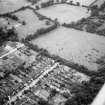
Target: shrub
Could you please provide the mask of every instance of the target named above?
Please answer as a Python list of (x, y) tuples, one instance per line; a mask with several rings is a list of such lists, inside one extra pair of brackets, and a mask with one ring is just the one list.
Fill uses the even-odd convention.
[(81, 3), (77, 2), (77, 6), (80, 6), (80, 4)]

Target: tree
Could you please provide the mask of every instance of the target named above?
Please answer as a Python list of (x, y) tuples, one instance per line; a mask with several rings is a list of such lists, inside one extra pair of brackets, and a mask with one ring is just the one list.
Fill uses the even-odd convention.
[(0, 45), (1, 45), (5, 42), (11, 40), (17, 40), (18, 38), (17, 33), (16, 33), (14, 28), (10, 29), (8, 29), (0, 28)]
[(37, 11), (39, 8), (39, 6), (37, 4), (36, 7)]
[(11, 105), (15, 105), (15, 102), (11, 102)]
[(81, 3), (77, 2), (77, 6), (80, 6), (80, 4)]
[(65, 98), (69, 98), (70, 97), (70, 93), (68, 92), (64, 92), (63, 95)]
[(79, 104), (75, 101), (75, 97), (73, 97), (69, 99), (65, 102), (65, 105), (77, 105)]
[(59, 0), (56, 0), (57, 3), (59, 3)]
[(98, 16), (99, 14), (98, 6), (96, 5), (95, 5), (91, 7), (91, 16)]
[(22, 25), (26, 25), (26, 22), (24, 21), (23, 20)]
[(43, 100), (42, 98), (38, 103), (40, 105), (49, 105), (48, 101)]
[(52, 89), (50, 95), (50, 97), (52, 97), (56, 95), (57, 93), (56, 89)]
[(100, 10), (102, 10), (102, 12), (105, 8), (105, 0), (104, 3), (100, 6)]
[(73, 1), (70, 1), (71, 6), (73, 3)]
[(92, 9), (98, 9), (98, 7), (99, 6), (95, 5), (90, 8)]

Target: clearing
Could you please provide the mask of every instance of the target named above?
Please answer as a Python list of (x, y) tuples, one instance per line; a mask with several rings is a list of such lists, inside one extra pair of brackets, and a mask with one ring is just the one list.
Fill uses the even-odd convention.
[(96, 35), (97, 34), (92, 34), (85, 32), (80, 31), (72, 29), (64, 28), (65, 27), (61, 27), (51, 32), (50, 33), (36, 39), (31, 41), (34, 45), (36, 44), (41, 48), (47, 49), (51, 54), (59, 55), (61, 57), (67, 60), (77, 63), (86, 67), (90, 70), (98, 70), (99, 67), (103, 65), (96, 63), (98, 62), (95, 62), (103, 56), (105, 56), (105, 37)]

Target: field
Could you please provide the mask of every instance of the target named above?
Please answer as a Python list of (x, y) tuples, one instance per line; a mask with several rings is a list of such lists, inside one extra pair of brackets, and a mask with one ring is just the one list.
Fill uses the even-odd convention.
[[(28, 35), (33, 34), (39, 29), (42, 28), (47, 28), (52, 25), (53, 25), (53, 23), (47, 19), (41, 20), (39, 20), (39, 18), (36, 13), (33, 13), (35, 12), (31, 9), (28, 9), (27, 7), (27, 9), (19, 11), (13, 14), (13, 15), (17, 16), (19, 20), (18, 21), (12, 20), (14, 19), (8, 18), (9, 17), (3, 18), (1, 16), (0, 21), (0, 27), (5, 27), (5, 26), (10, 29), (10, 28), (15, 27), (17, 34), (18, 32), (19, 39), (24, 38), (26, 38)], [(25, 24), (26, 25), (22, 24), (24, 20)], [(49, 23), (47, 26), (46, 22), (50, 22)]]
[(25, 0), (0, 0), (0, 13), (5, 13), (13, 11), (22, 7), (22, 6), (26, 6), (30, 4), (30, 3)]
[(57, 18), (60, 23), (64, 23), (65, 22), (66, 23), (74, 21), (77, 21), (84, 17), (85, 18), (90, 16), (90, 12), (87, 12), (89, 11), (85, 8), (81, 7), (72, 6), (65, 4), (58, 4), (60, 5), (55, 5), (45, 8), (38, 10), (38, 12), (45, 16), (49, 17), (53, 19), (56, 19)]
[(105, 1), (105, 0), (96, 0), (96, 2), (92, 5), (97, 5), (99, 8)]
[(19, 24), (19, 23), (9, 18), (0, 18), (0, 27), (4, 27), (11, 28), (14, 26)]
[(61, 57), (73, 62), (77, 63), (86, 67), (90, 70), (97, 70), (100, 66), (100, 64), (96, 63), (97, 59), (100, 59), (101, 56), (104, 56), (105, 52), (105, 39), (104, 37), (93, 34), (91, 34), (86, 32), (82, 32), (77, 30), (64, 28), (65, 27), (60, 27), (60, 28), (41, 37), (35, 40), (32, 40), (32, 41), (33, 44), (37, 44), (40, 48), (44, 48), (48, 50), (51, 54), (55, 54), (61, 56)]
[(39, 20), (39, 19), (37, 15), (32, 11), (34, 10), (28, 9), (27, 9), (23, 11), (20, 11), (14, 14), (15, 15), (19, 18), (20, 21), (25, 21), (26, 25), (20, 25), (20, 26), (16, 28), (16, 32), (17, 31), (20, 38), (24, 38), (28, 35), (31, 34), (33, 34), (38, 30), (36, 29), (45, 28), (49, 27), (49, 24), (47, 27), (46, 22), (47, 21), (49, 21), (47, 19), (41, 20), (43, 21)]

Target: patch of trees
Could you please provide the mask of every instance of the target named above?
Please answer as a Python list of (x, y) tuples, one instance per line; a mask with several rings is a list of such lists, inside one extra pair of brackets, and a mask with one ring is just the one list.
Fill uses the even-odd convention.
[[(100, 25), (101, 27), (104, 22), (105, 16), (103, 15), (99, 15), (101, 16), (93, 16), (88, 18), (84, 18), (80, 20), (77, 22), (65, 23), (61, 25), (68, 28), (73, 28), (77, 30), (79, 30), (82, 31), (80, 30), (85, 31), (91, 33), (96, 33), (96, 34), (105, 36), (105, 30), (104, 29), (100, 30), (96, 30), (100, 27)], [(92, 19), (97, 19), (97, 22), (92, 21)]]
[(67, 4), (76, 6), (80, 6), (80, 3), (78, 1), (75, 5), (73, 2), (73, 1), (66, 2), (68, 1), (66, 0), (60, 0), (62, 1), (56, 0), (56, 3), (54, 3), (54, 0), (50, 0), (46, 2), (42, 2), (41, 4), (41, 8), (45, 8), (51, 6), (51, 5), (62, 4)]
[(91, 71), (87, 69), (87, 68), (82, 65), (76, 64), (78, 63), (71, 62), (67, 60), (65, 60), (65, 59), (60, 57), (60, 56), (55, 55), (51, 55), (46, 49), (40, 48), (36, 45), (34, 45), (25, 40), (24, 42), (26, 46), (30, 46), (28, 47), (30, 48), (38, 52), (39, 52), (40, 55), (45, 56), (52, 59), (56, 62), (60, 62), (59, 63), (67, 66), (74, 69), (78, 70), (78, 71), (90, 76), (97, 74), (96, 73), (95, 71)]
[(104, 11), (105, 7), (105, 0), (104, 2), (100, 7), (99, 9), (102, 11)]
[(90, 20), (89, 20), (87, 24), (86, 23), (86, 28), (85, 28), (87, 32), (93, 33), (97, 33), (97, 28), (101, 26), (103, 24), (100, 22), (94, 22)]
[(104, 20), (105, 20), (105, 15), (99, 15), (98, 18)]
[(100, 35), (105, 36), (105, 29), (100, 30), (96, 31), (96, 33)]
[(92, 9), (98, 9), (98, 7), (99, 6), (95, 5), (90, 8)]
[(51, 89), (49, 97), (50, 98), (54, 97), (58, 92), (56, 89)]
[(98, 16), (99, 14), (99, 10), (97, 9), (91, 9), (91, 16)]
[(4, 42), (8, 41), (12, 41), (10, 40), (15, 41), (19, 40), (18, 39), (18, 37), (17, 33), (16, 33), (14, 28), (10, 29), (8, 29), (0, 28), (0, 47)]
[(40, 99), (40, 102), (39, 100), (38, 105), (51, 105), (48, 103), (49, 102), (42, 99)]
[(5, 105), (5, 103), (9, 100), (7, 96), (2, 97), (1, 95), (0, 100), (0, 105)]
[(12, 19), (16, 21), (18, 21), (19, 20), (17, 16), (15, 15), (13, 15), (9, 13), (2, 15), (0, 15), (0, 17), (7, 17)]
[(86, 29), (87, 32), (94, 33), (96, 32), (97, 26), (95, 24), (91, 24), (87, 26)]
[(43, 8), (53, 5), (54, 1), (53, 0), (49, 0), (49, 1), (41, 3), (41, 7)]
[(72, 5), (73, 3), (73, 1), (71, 1), (68, 3)]
[(0, 17), (6, 16), (7, 14), (7, 16), (10, 15), (11, 15), (17, 12), (22, 11), (28, 8), (31, 8), (28, 6), (24, 6), (18, 9), (7, 13), (1, 14), (0, 13)]
[(75, 96), (70, 99), (67, 100), (65, 104), (66, 105), (90, 105), (91, 104), (93, 100), (96, 96), (104, 83), (105, 79), (105, 70), (99, 70), (96, 75), (91, 76), (91, 80), (88, 82), (84, 84), (83, 83), (83, 87), (82, 85), (81, 88), (76, 87), (75, 93), (76, 92)]
[(67, 0), (61, 0), (61, 3), (66, 3)]
[(66, 0), (65, 1), (64, 3), (69, 4), (75, 6), (80, 6), (80, 2), (73, 3), (73, 1), (66, 2)]
[(41, 8), (37, 5), (35, 6), (37, 11), (38, 10)]
[(76, 5), (79, 6), (80, 6), (80, 3), (78, 1)]
[(43, 28), (39, 29), (35, 32), (36, 33), (32, 35), (28, 35), (25, 39), (26, 41), (30, 41), (36, 38), (38, 38), (38, 37), (43, 35), (57, 28), (57, 24), (55, 24), (47, 28)]
[(39, 19), (39, 20), (50, 19), (48, 18), (47, 17), (42, 15), (39, 13), (35, 11), (34, 12), (37, 16)]
[(69, 28), (73, 28), (77, 30), (81, 30), (80, 31), (83, 29), (76, 25), (78, 23), (76, 23), (72, 22), (68, 24), (66, 23), (62, 24), (62, 26)]
[(35, 4), (39, 1), (37, 0), (26, 0), (29, 2), (33, 2), (31, 3)]
[(97, 5), (95, 5), (91, 7), (91, 16), (99, 16), (99, 13), (100, 11)]

